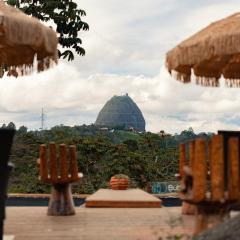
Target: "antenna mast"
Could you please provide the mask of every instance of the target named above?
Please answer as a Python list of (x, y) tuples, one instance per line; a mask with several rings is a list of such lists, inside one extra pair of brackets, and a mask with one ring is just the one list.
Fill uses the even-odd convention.
[(46, 115), (43, 108), (42, 107), (41, 120), (41, 128), (39, 129), (44, 130), (46, 118)]

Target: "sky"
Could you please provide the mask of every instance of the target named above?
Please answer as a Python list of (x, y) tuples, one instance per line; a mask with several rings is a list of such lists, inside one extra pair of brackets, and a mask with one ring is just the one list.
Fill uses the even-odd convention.
[(76, 56), (75, 61), (71, 62), (60, 60), (59, 65), (43, 73), (20, 78), (6, 77), (0, 80), (0, 125), (12, 121), (19, 127), (23, 125), (31, 129), (39, 129), (41, 125), (41, 112), (43, 107), (46, 116), (45, 129), (62, 124), (71, 126), (94, 123), (98, 113), (107, 101), (114, 95), (122, 95), (127, 93), (137, 104), (141, 110), (146, 121), (146, 130), (154, 132), (164, 131), (173, 134), (192, 127), (195, 132), (215, 132), (220, 129), (231, 130), (240, 130), (240, 89), (230, 89), (223, 86), (219, 88), (206, 88), (192, 84), (185, 85), (174, 80), (167, 72), (165, 66), (165, 57), (167, 52), (185, 39), (208, 25), (212, 22), (225, 17), (234, 13), (240, 8), (240, 1), (232, 0), (225, 1), (209, 0), (140, 0), (119, 1), (115, 0), (76, 0), (79, 6), (87, 12), (87, 16), (82, 19), (90, 24), (90, 32), (79, 32), (86, 52), (84, 57)]

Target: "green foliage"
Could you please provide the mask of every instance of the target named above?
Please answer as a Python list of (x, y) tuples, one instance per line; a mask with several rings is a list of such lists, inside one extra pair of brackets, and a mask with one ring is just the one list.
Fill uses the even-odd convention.
[(123, 174), (117, 174), (113, 176), (114, 178), (119, 179), (129, 179), (129, 177), (127, 175)]
[(3, 124), (1, 128), (4, 128), (16, 130), (16, 127), (14, 123), (12, 122), (11, 121), (8, 125), (4, 124)]
[[(102, 132), (101, 129), (93, 125), (86, 126), (86, 125), (70, 127), (62, 125), (58, 125), (49, 130), (37, 131), (28, 131), (26, 127), (21, 127), (17, 130), (12, 151), (11, 159), (15, 166), (11, 179), (10, 186), (10, 192), (39, 193), (49, 192), (49, 186), (40, 182), (38, 178), (39, 170), (36, 161), (39, 156), (39, 145), (53, 141), (58, 144), (63, 143), (69, 145), (74, 144), (77, 148), (79, 171), (83, 172), (84, 176), (80, 184), (74, 186), (75, 193), (92, 193), (100, 188), (107, 188), (109, 185), (109, 181), (112, 176), (118, 174), (123, 174), (129, 176), (132, 186), (139, 187), (144, 189), (148, 187), (150, 182), (161, 181), (175, 180), (174, 174), (178, 172), (178, 140), (182, 138), (182, 134), (173, 136), (169, 135), (164, 136), (151, 133), (135, 133), (124, 131)], [(186, 137), (184, 132), (184, 142)]]
[(22, 126), (18, 129), (18, 133), (21, 134), (26, 134), (28, 129), (26, 128), (28, 127)]
[(14, 164), (14, 169), (10, 181), (9, 192), (16, 192), (32, 193), (36, 192), (40, 193), (49, 192), (49, 187), (41, 183), (38, 179), (38, 168), (36, 162), (37, 157), (38, 159), (38, 151), (40, 142), (33, 132), (22, 132), (22, 128), (19, 129), (15, 137), (13, 146), (12, 151), (11, 160)]
[[(132, 140), (134, 141), (138, 141), (140, 137), (140, 134), (128, 131), (118, 130), (120, 131), (114, 131), (113, 134), (109, 134), (109, 137), (116, 143), (124, 142), (128, 145), (129, 142), (128, 141)], [(127, 142), (125, 142), (126, 140)]]
[(130, 151), (137, 151), (138, 149), (138, 144), (136, 140), (128, 139), (122, 142), (127, 145), (127, 146)]
[(85, 50), (81, 47), (82, 41), (79, 37), (79, 32), (89, 30), (89, 26), (86, 22), (82, 21), (82, 17), (86, 16), (86, 12), (83, 10), (78, 8), (77, 3), (71, 0), (60, 0), (62, 1), (50, 0), (7, 0), (6, 2), (10, 5), (17, 7), (27, 14), (35, 17), (42, 21), (47, 22), (51, 21), (55, 23), (57, 27), (56, 30), (59, 34), (59, 42), (63, 49), (68, 48), (66, 51), (59, 50), (59, 56), (71, 62), (74, 58), (74, 53), (80, 55), (85, 55)]

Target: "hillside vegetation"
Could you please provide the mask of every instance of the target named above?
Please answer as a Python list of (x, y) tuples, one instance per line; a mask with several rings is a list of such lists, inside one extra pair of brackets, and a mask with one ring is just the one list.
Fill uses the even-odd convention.
[[(14, 193), (44, 193), (49, 192), (49, 186), (38, 181), (38, 168), (36, 161), (39, 156), (39, 145), (44, 143), (48, 144), (49, 142), (64, 143), (68, 145), (74, 144), (77, 146), (79, 171), (83, 172), (84, 177), (81, 183), (74, 186), (74, 192), (79, 193), (91, 193), (102, 187), (108, 187), (109, 180), (112, 175), (120, 173), (128, 175), (131, 179), (132, 185), (144, 189), (148, 187), (151, 182), (158, 181), (162, 181), (175, 180), (174, 174), (178, 172), (178, 147), (179, 143), (196, 137), (197, 136), (192, 129), (186, 130), (179, 134), (172, 135), (166, 134), (162, 131), (161, 134), (129, 132), (125, 131), (107, 131), (103, 132), (97, 127), (93, 125), (85, 126), (87, 125), (70, 127), (61, 125), (53, 127), (49, 130), (35, 131), (28, 131), (26, 127), (21, 127), (17, 130), (12, 150), (11, 160), (15, 165), (10, 182), (9, 191)], [(11, 123), (7, 126), (2, 127), (8, 127), (15, 128), (15, 124)], [(209, 136), (205, 134), (201, 135), (205, 137)]]

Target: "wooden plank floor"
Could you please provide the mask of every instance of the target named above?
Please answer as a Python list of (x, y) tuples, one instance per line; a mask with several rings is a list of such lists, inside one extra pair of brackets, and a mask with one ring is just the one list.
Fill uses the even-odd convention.
[[(7, 207), (7, 219), (5, 225), (5, 233), (8, 235), (13, 235), (15, 236), (14, 240), (85, 240), (154, 240), (158, 240), (160, 236), (165, 236), (174, 233), (185, 232), (190, 234), (193, 226), (192, 217), (185, 216), (178, 225), (177, 221), (180, 216), (180, 208), (166, 208), (166, 207), (155, 209), (137, 208), (126, 208), (122, 209), (112, 208), (76, 208), (77, 213), (75, 216), (65, 217), (52, 217), (46, 216), (46, 207)], [(170, 226), (168, 225), (177, 225), (177, 227)]]

